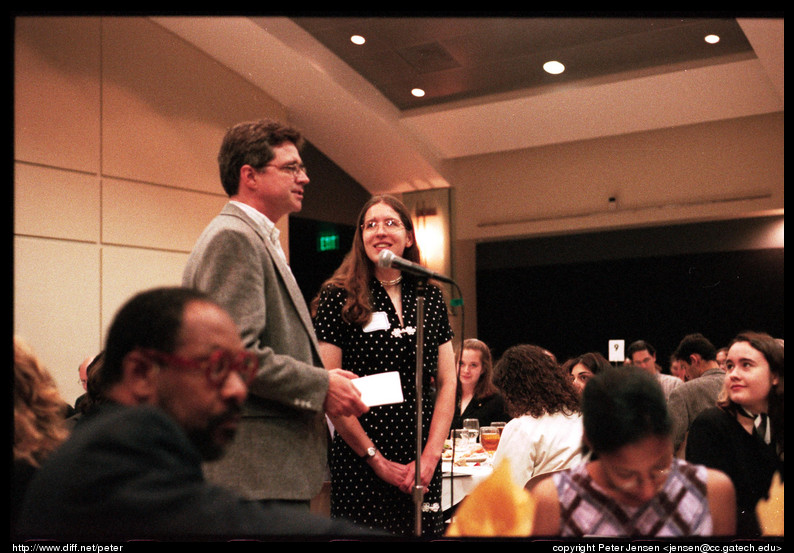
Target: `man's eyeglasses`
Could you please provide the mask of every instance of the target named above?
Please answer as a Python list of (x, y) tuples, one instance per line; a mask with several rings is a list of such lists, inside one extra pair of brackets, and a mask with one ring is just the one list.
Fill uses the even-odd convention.
[(371, 232), (377, 230), (382, 223), (383, 228), (388, 231), (396, 231), (405, 227), (399, 219), (389, 218), (381, 222), (374, 220), (365, 221), (361, 227), (363, 231), (367, 232)]
[(270, 164), (266, 164), (266, 166), (270, 166), (275, 168), (278, 170), (286, 172), (291, 174), (294, 179), (296, 179), (302, 174), (308, 177), (307, 169), (305, 165), (301, 163), (294, 162), (281, 166)]
[(179, 369), (203, 371), (211, 384), (218, 387), (222, 386), (232, 371), (236, 371), (248, 387), (258, 373), (259, 363), (258, 357), (254, 353), (244, 350), (236, 352), (220, 349), (214, 351), (207, 357), (200, 359), (190, 359), (152, 349), (144, 349), (143, 353), (157, 361)]

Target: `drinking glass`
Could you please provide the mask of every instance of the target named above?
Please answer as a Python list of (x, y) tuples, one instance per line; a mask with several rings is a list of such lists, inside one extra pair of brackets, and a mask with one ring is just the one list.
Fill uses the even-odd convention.
[(498, 446), (500, 438), (500, 434), (498, 428), (493, 426), (480, 427), (480, 438), (482, 447), (484, 448), (490, 457), (492, 457)]
[(458, 451), (464, 448), (468, 449), (470, 441), (470, 434), (468, 429), (453, 429), (453, 438), (455, 447)]
[(475, 418), (468, 419), (463, 419), (463, 428), (469, 430), (470, 436), (470, 443), (476, 444), (478, 440), (479, 428), (479, 420)]
[(496, 421), (498, 422), (491, 422), (491, 426), (496, 427), (498, 430), (500, 437), (506, 425), (506, 422)]

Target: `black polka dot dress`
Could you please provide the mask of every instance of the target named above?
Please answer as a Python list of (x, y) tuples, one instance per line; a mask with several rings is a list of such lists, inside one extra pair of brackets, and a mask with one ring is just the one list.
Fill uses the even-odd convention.
[[(416, 458), (416, 281), (405, 275), (402, 285), (403, 325), (385, 289), (374, 278), (371, 283), (373, 313), (386, 313), (389, 325), (350, 325), (342, 320), (341, 313), (347, 293), (338, 287), (322, 291), (314, 322), (318, 340), (338, 346), (342, 351), (342, 368), (363, 376), (391, 371), (399, 371), (404, 399), (404, 403), (371, 407), (359, 420), (368, 436), (387, 459), (407, 464)], [(330, 460), (331, 476), (331, 515), (377, 529), (385, 529), (399, 535), (415, 535), (415, 506), (412, 496), (385, 482), (336, 434), (332, 443)], [(431, 396), (431, 380), (437, 372), (439, 346), (453, 338), (446, 306), (441, 289), (429, 284), (425, 293), (422, 438), (425, 443), (429, 432), (434, 400)], [(443, 518), (441, 510), (441, 465), (440, 461), (423, 499), (422, 536), (433, 536), (443, 534)]]

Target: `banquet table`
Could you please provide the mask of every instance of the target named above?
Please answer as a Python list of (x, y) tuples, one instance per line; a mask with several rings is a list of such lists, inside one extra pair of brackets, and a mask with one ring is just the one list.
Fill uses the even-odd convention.
[(457, 505), (483, 481), (492, 473), (493, 469), (490, 461), (478, 463), (471, 463), (463, 466), (455, 465), (453, 466), (451, 462), (442, 461), (442, 509), (445, 513), (452, 507)]

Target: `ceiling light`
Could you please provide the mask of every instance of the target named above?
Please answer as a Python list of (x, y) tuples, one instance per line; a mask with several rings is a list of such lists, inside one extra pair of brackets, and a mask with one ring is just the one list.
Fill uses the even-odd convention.
[(545, 71), (551, 74), (558, 74), (562, 73), (565, 69), (564, 65), (557, 61), (551, 61), (544, 63), (543, 67)]
[(350, 38), (351, 42), (352, 42), (357, 45), (363, 45), (366, 41), (366, 40), (363, 36), (359, 35), (352, 35)]
[(720, 37), (716, 35), (710, 34), (711, 35), (707, 35), (704, 39), (707, 43), (711, 44), (715, 44), (720, 41)]
[(411, 94), (414, 96), (419, 98), (424, 96), (426, 92), (422, 89), (418, 88), (415, 88), (411, 90)]

